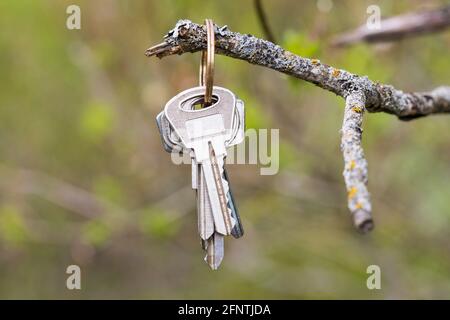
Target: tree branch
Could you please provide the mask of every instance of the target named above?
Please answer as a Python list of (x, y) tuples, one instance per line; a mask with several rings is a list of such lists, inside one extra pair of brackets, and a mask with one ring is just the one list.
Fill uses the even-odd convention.
[[(275, 70), (315, 84), (319, 87), (334, 93), (346, 99), (346, 105), (342, 133), (342, 151), (344, 155), (345, 165), (344, 177), (349, 195), (349, 207), (353, 217), (355, 225), (362, 231), (368, 231), (373, 227), (369, 194), (367, 190), (367, 163), (364, 157), (361, 145), (362, 127), (362, 116), (365, 110), (372, 112), (383, 112), (396, 115), (400, 120), (409, 120), (436, 113), (450, 113), (450, 87), (440, 87), (429, 92), (417, 93), (406, 93), (389, 85), (381, 84), (371, 81), (365, 76), (360, 76), (322, 63), (316, 59), (309, 59), (298, 56), (269, 41), (260, 39), (248, 34), (242, 34), (230, 31), (227, 26), (219, 28), (215, 26), (216, 39), (215, 46), (217, 53)], [(206, 29), (204, 25), (200, 25), (187, 20), (179, 20), (176, 25), (165, 37), (164, 42), (146, 50), (146, 56), (156, 56), (161, 58), (169, 55), (200, 51), (206, 48)]]
[(434, 32), (442, 31), (450, 26), (450, 5), (434, 10), (410, 13), (392, 17), (381, 21), (381, 25), (379, 29), (369, 29), (367, 25), (363, 25), (356, 29), (337, 36), (332, 41), (333, 46), (346, 46), (363, 41), (371, 43), (379, 42), (392, 41), (408, 37)]
[(343, 154), (345, 164), (343, 173), (346, 185), (348, 196), (348, 206), (353, 218), (354, 224), (359, 230), (365, 233), (373, 228), (373, 223), (371, 215), (371, 205), (369, 193), (367, 189), (368, 177), (367, 161), (366, 161), (362, 147), (362, 131), (363, 116), (365, 109), (365, 95), (361, 92), (355, 92), (347, 97), (344, 113), (344, 118), (341, 133), (341, 150)]
[[(366, 109), (370, 112), (383, 112), (396, 115), (402, 120), (407, 120), (435, 113), (450, 113), (450, 87), (440, 87), (430, 92), (416, 93), (406, 93), (391, 86), (373, 82), (366, 77), (353, 74), (345, 70), (337, 69), (322, 63), (316, 59), (309, 59), (298, 56), (268, 41), (257, 38), (251, 35), (232, 32), (226, 26), (219, 28), (215, 25), (216, 39), (216, 52), (220, 54), (272, 69), (312, 83), (345, 98), (354, 91), (362, 91), (366, 98)], [(187, 20), (180, 20), (176, 25), (165, 37), (164, 42), (146, 50), (146, 56), (156, 56), (161, 58), (169, 55), (200, 51), (206, 48), (206, 30), (204, 25), (200, 25)]]

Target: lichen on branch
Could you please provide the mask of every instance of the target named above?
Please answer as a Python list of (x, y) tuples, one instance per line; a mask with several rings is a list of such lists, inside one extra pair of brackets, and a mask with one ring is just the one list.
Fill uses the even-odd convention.
[(351, 213), (355, 227), (364, 233), (373, 229), (373, 221), (371, 215), (371, 205), (369, 193), (367, 189), (368, 177), (368, 171), (367, 164), (362, 147), (362, 135), (363, 131), (362, 126), (365, 107), (365, 95), (361, 92), (355, 92), (347, 97), (345, 106), (343, 123), (341, 131), (341, 149), (344, 159), (344, 170), (343, 174), (347, 190), (348, 202), (348, 206)]

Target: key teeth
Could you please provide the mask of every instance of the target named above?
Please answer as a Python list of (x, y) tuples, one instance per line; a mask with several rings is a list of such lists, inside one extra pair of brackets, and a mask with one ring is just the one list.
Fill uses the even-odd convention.
[(221, 157), (218, 161), (219, 171), (220, 169), (220, 175), (222, 179), (223, 190), (226, 198), (227, 204), (227, 211), (230, 218), (231, 224), (231, 229), (229, 234), (227, 235), (231, 235), (232, 231), (236, 225), (236, 221), (233, 217), (231, 209), (228, 205), (231, 199), (229, 197), (229, 184), (225, 177), (224, 168), (224, 158)]

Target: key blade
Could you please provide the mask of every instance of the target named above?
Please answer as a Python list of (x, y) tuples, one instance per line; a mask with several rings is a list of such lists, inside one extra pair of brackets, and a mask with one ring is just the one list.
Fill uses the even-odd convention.
[(201, 245), (203, 250), (206, 251), (207, 251), (208, 244), (208, 240), (201, 239)]
[(202, 166), (198, 166), (198, 178), (197, 176), (198, 183), (197, 192), (197, 196), (198, 204), (197, 202), (198, 218), (198, 229), (201, 239), (206, 240), (212, 236), (214, 232), (214, 219), (211, 205), (210, 200), (208, 196), (205, 180), (202, 173)]
[(235, 220), (231, 215), (231, 211), (228, 206), (228, 202), (227, 195), (229, 189), (227, 181), (223, 179), (223, 157), (217, 158), (213, 147), (211, 143), (209, 143), (210, 162), (213, 173), (215, 186), (216, 186), (217, 193), (219, 200), (220, 210), (222, 214), (223, 222), (225, 226), (226, 231), (225, 235), (229, 235), (235, 224)]
[(244, 235), (244, 231), (240, 218), (238, 211), (237, 212), (236, 207), (233, 208), (235, 209), (231, 209), (233, 218), (236, 220), (236, 223), (231, 232), (231, 235), (235, 238), (237, 239), (242, 237)]
[[(232, 236), (237, 239), (238, 238), (242, 237), (244, 234), (244, 230), (241, 221), (240, 217), (234, 198), (232, 191), (231, 193), (231, 188), (229, 188), (227, 193), (228, 203), (229, 209), (230, 207), (232, 217), (235, 219), (236, 223), (233, 228), (231, 232)], [(226, 168), (225, 170), (225, 167), (223, 171), (224, 178), (229, 184), (229, 179)]]
[(236, 209), (236, 207), (233, 208), (235, 209), (231, 209), (233, 218), (236, 220), (236, 223), (231, 232), (231, 235), (236, 239), (237, 239), (241, 238), (244, 234), (244, 230), (241, 222), (240, 217)]
[(215, 230), (223, 235), (227, 235), (227, 228), (223, 216), (222, 210), (218, 193), (216, 186), (212, 168), (211, 164), (209, 160), (205, 160), (202, 164), (202, 171), (205, 179), (208, 192), (208, 197), (211, 204), (214, 221)]
[(204, 259), (206, 263), (210, 266), (212, 270), (217, 270), (221, 263), (223, 259), (224, 255), (224, 237), (216, 232), (215, 232), (213, 236), (211, 236), (208, 240), (207, 249), (207, 253)]

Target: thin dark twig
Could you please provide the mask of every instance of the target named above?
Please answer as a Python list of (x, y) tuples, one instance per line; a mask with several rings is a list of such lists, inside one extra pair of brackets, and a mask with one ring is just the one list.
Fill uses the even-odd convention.
[(257, 15), (258, 20), (267, 40), (268, 40), (273, 43), (276, 43), (275, 38), (271, 29), (268, 23), (267, 17), (261, 0), (254, 0), (254, 3)]

